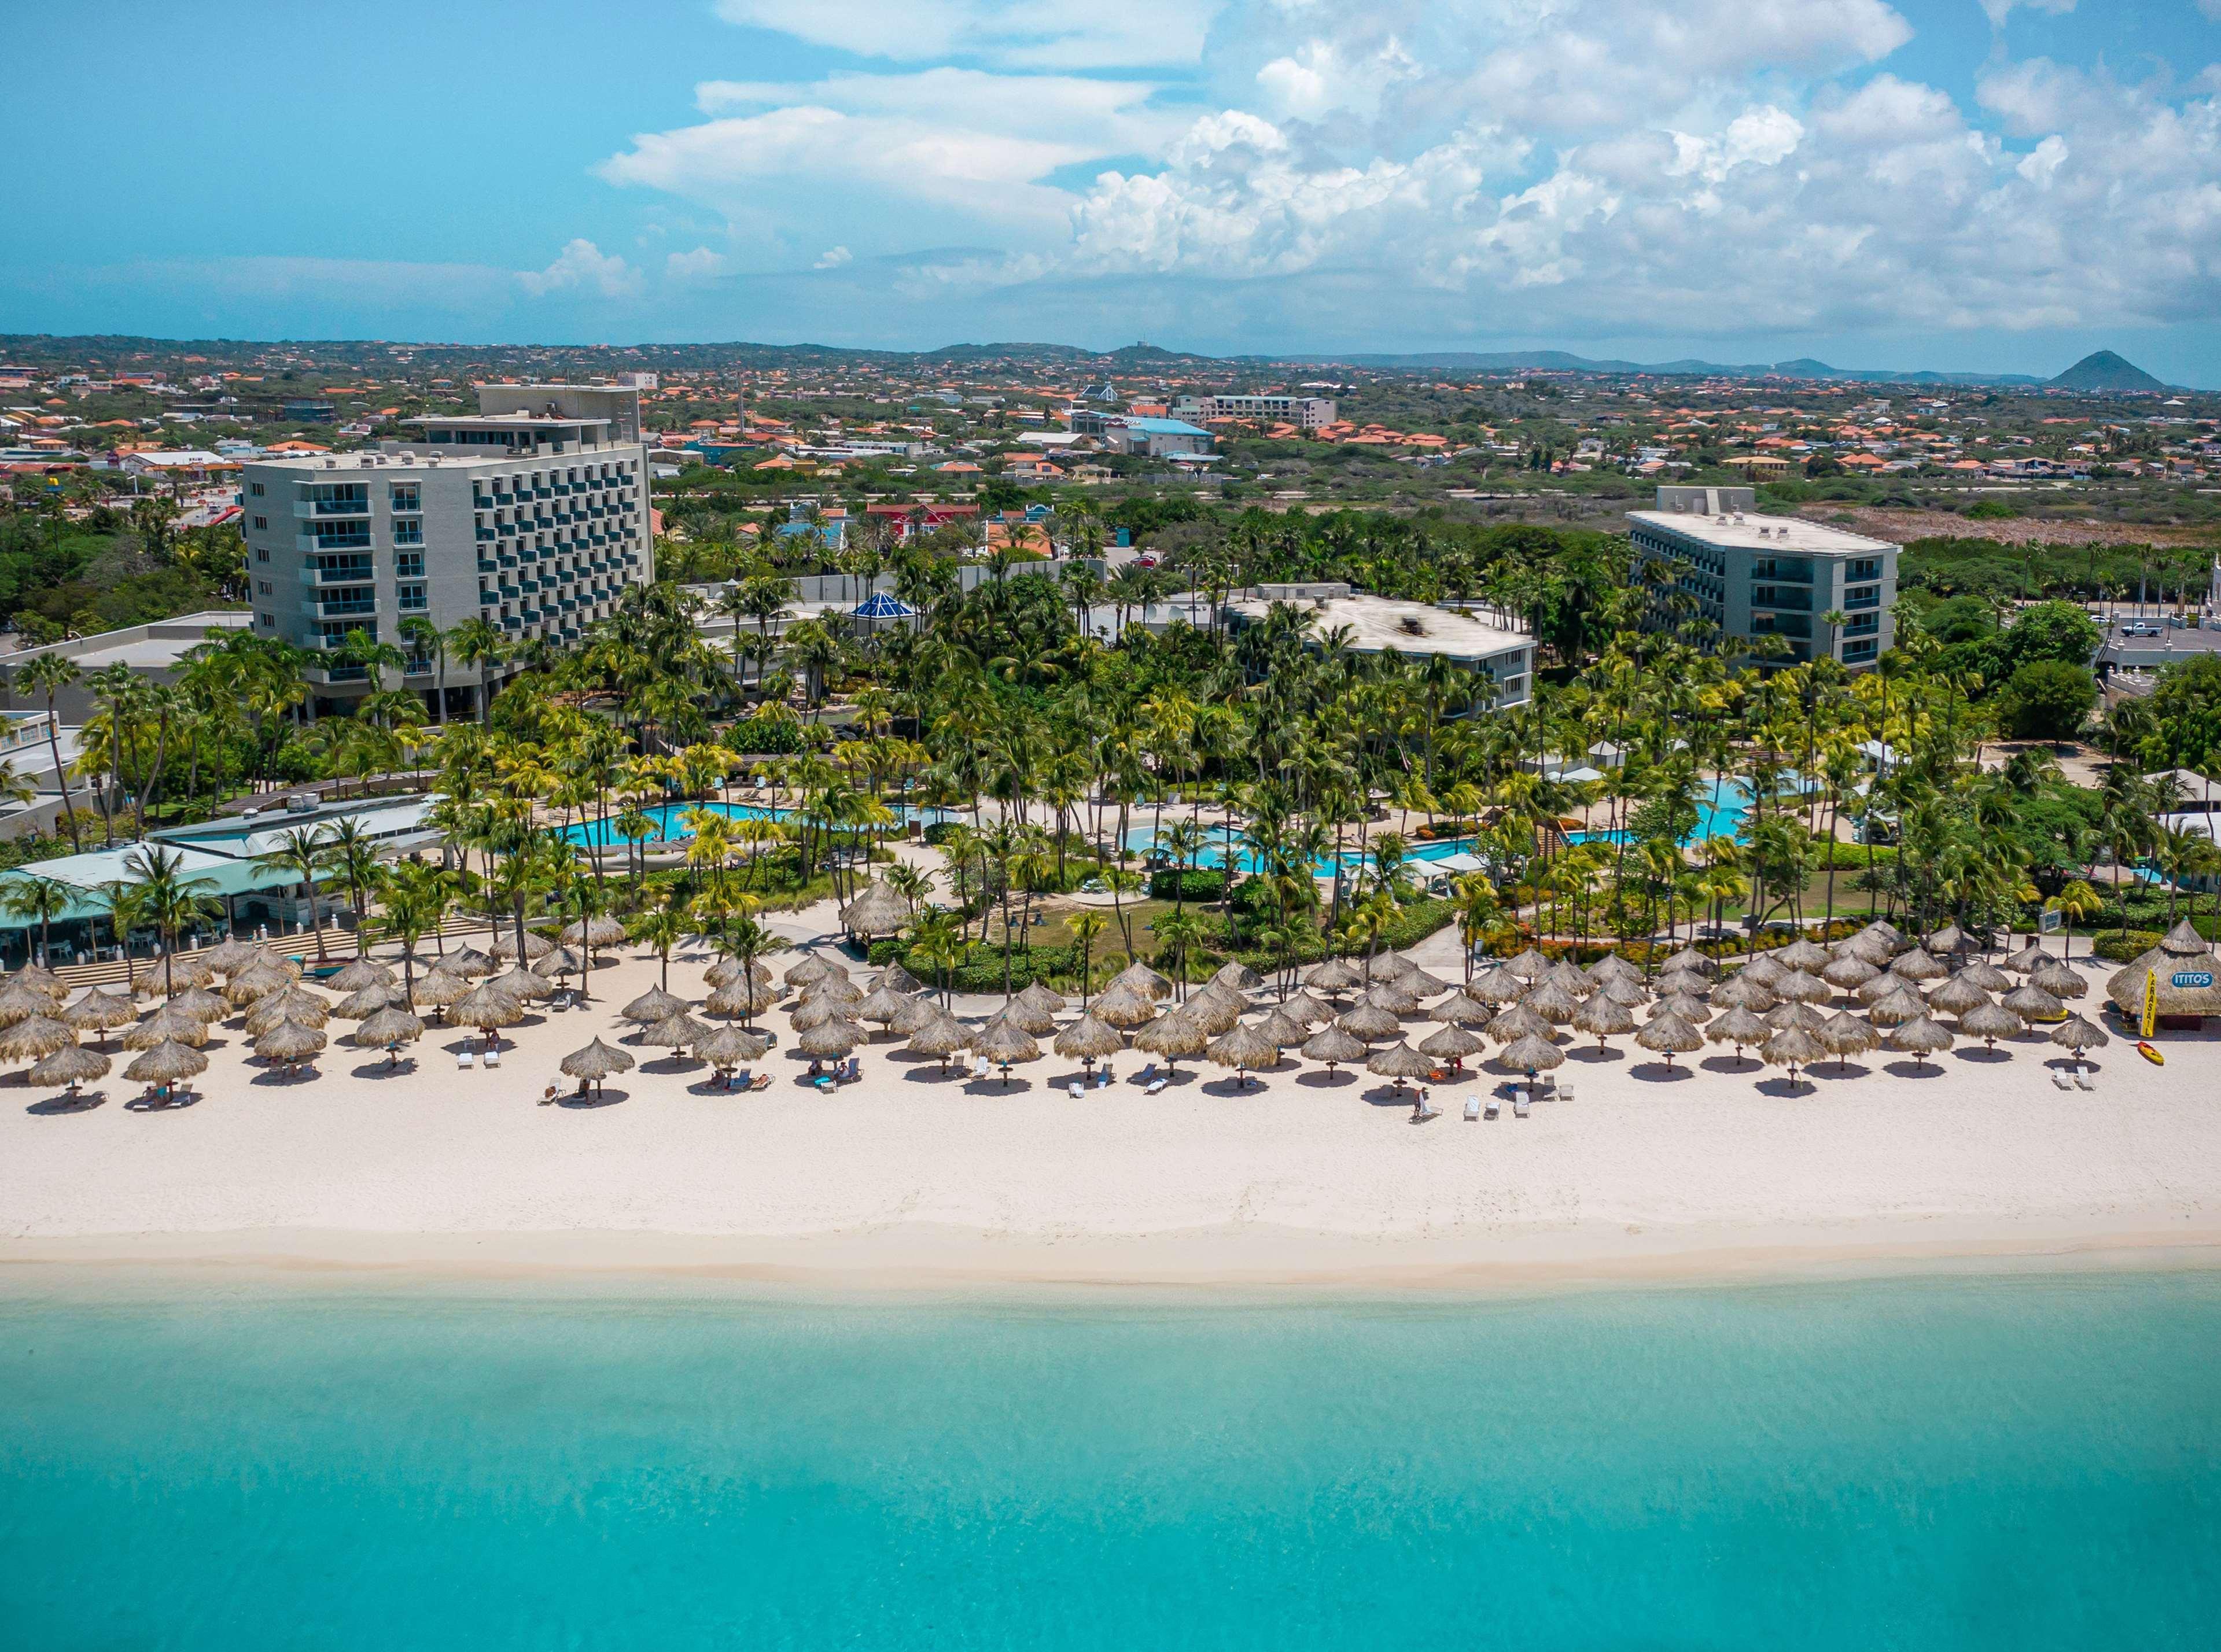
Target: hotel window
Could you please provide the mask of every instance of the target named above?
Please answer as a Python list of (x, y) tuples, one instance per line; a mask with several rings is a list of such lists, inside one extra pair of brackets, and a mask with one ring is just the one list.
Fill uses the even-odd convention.
[(252, 520), (253, 527), (258, 531), (267, 531), (268, 523), (266, 517), (262, 516), (255, 516)]
[(395, 570), (397, 577), (404, 579), (422, 579), (424, 575), (423, 554), (420, 551), (397, 552), (395, 558)]
[(266, 547), (256, 547), (256, 560), (266, 562), (269, 560), (269, 553)]
[(402, 584), (397, 588), (397, 608), (404, 611), (422, 611), (428, 608), (427, 587), (421, 584)]
[(420, 486), (416, 482), (392, 484), (391, 491), (391, 510), (397, 513), (412, 513), (422, 510)]
[(265, 497), (265, 485), (260, 482), (254, 482), (250, 484), (250, 493), (254, 497)]
[(421, 545), (423, 541), (423, 525), (421, 517), (396, 518), (392, 524), (392, 535), (395, 543)]

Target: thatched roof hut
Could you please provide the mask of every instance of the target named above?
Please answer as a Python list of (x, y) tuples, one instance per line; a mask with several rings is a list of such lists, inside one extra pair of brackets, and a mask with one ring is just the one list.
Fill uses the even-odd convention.
[(1720, 966), (1716, 960), (1693, 948), (1685, 948), (1667, 958), (1661, 967), (1665, 971), (1688, 970), (1716, 980), (1720, 973)]
[(106, 1076), (111, 1067), (109, 1057), (80, 1046), (72, 1045), (59, 1048), (38, 1061), (28, 1073), (28, 1082), (34, 1086), (47, 1088), (66, 1087), (73, 1090), (82, 1084)]
[(1798, 1067), (1815, 1064), (1830, 1052), (1818, 1035), (1802, 1028), (1793, 1027), (1773, 1033), (1761, 1048), (1761, 1055), (1768, 1064), (1789, 1067), (1793, 1081)]
[(214, 970), (228, 974), (250, 964), (259, 956), (259, 948), (237, 938), (228, 938), (199, 956)]
[(1792, 971), (1816, 974), (1834, 961), (1834, 954), (1826, 948), (1805, 938), (1799, 938), (1770, 954), (1777, 963)]
[(2061, 961), (2048, 958), (2029, 973), (2028, 982), (2063, 1000), (2080, 998), (2088, 993), (2089, 985), (2085, 977)]
[(1924, 1017), (1927, 1012), (1926, 1003), (1908, 986), (1901, 984), (1894, 989), (1883, 994), (1868, 1006), (1868, 1017), (1876, 1027), (1892, 1029)]
[(682, 1011), (643, 1028), (637, 1037), (641, 1045), (677, 1049), (691, 1048), (706, 1041), (713, 1033), (710, 1027)]
[(96, 987), (77, 1001), (65, 1006), (55, 1017), (79, 1033), (91, 1032), (104, 1035), (108, 1030), (135, 1023), (139, 1014), (129, 998)]
[(210, 1063), (206, 1055), (177, 1041), (165, 1041), (146, 1050), (125, 1068), (124, 1076), (129, 1081), (151, 1084), (170, 1084), (204, 1071)]
[(425, 1027), (422, 1020), (405, 1007), (394, 1003), (361, 1021), (349, 1036), (357, 1046), (367, 1048), (391, 1048), (402, 1043), (412, 1042), (421, 1037)]
[(2065, 1004), (2058, 998), (2031, 981), (2006, 994), (2000, 1002), (2004, 1007), (2030, 1023), (2055, 1021), (2065, 1013)]
[(2106, 987), (2107, 997), (2124, 1016), (2141, 1017), (2149, 982), (2158, 1015), (2165, 1017), (2221, 1015), (2221, 963), (2198, 931), (2185, 919), (2168, 932), (2155, 948), (2150, 948), (2111, 978)]
[(478, 948), (466, 947), (444, 956), (439, 966), (448, 973), (465, 979), (477, 979), (495, 974), (499, 967), (498, 961), (489, 954)]
[(1740, 1008), (1756, 1013), (1761, 1013), (1774, 1007), (1778, 999), (1764, 982), (1740, 973), (1713, 990), (1710, 1001), (1717, 1007)]
[(1012, 998), (995, 1018), (1023, 1029), (1028, 1035), (1036, 1037), (1045, 1036), (1055, 1031), (1057, 1024), (1054, 1015), (1029, 1001), (1022, 994)]
[(1842, 1011), (1830, 1017), (1817, 1036), (1837, 1057), (1839, 1064), (1848, 1054), (1863, 1053), (1879, 1047), (1882, 1035), (1868, 1022), (1848, 1011)]
[(810, 952), (786, 969), (781, 979), (790, 987), (800, 988), (813, 981), (830, 977), (847, 979), (847, 969), (836, 961), (820, 953)]
[(1961, 974), (1952, 976), (1939, 983), (1927, 993), (1927, 1001), (1931, 1009), (1955, 1016), (1962, 1016), (1992, 1002), (1990, 994)]
[(1211, 982), (1238, 993), (1246, 993), (1255, 990), (1265, 985), (1262, 979), (1256, 972), (1237, 961), (1230, 960), (1218, 969), (1211, 978)]
[(559, 1065), (560, 1071), (568, 1076), (598, 1084), (608, 1077), (634, 1068), (636, 1061), (629, 1053), (606, 1044), (597, 1036), (587, 1046), (564, 1057)]
[(863, 892), (840, 912), (840, 920), (848, 933), (865, 936), (893, 934), (908, 925), (915, 917), (907, 900), (885, 884), (875, 880), (867, 885)]
[(1083, 1015), (1058, 1033), (1052, 1046), (1056, 1054), (1067, 1060), (1077, 1060), (1092, 1066), (1093, 1061), (1123, 1053), (1125, 1042), (1123, 1034), (1092, 1014)]
[(1696, 1025), (1702, 1025), (1711, 1019), (1715, 1011), (1707, 1001), (1686, 992), (1675, 992), (1660, 997), (1654, 1013), (1668, 1012), (1677, 1015)]
[(951, 1016), (935, 1009), (929, 1019), (910, 1030), (905, 1048), (911, 1054), (940, 1059), (945, 1067), (949, 1057), (967, 1046), (972, 1035)]
[(1499, 967), (1481, 972), (1467, 983), (1465, 991), (1467, 996), (1491, 1005), (1501, 1006), (1517, 1002), (1529, 988), (1525, 979)]
[(1796, 1028), (1817, 1033), (1826, 1025), (1827, 1017), (1812, 1005), (1788, 1001), (1778, 1005), (1761, 1018), (1771, 1032)]
[(374, 1015), (389, 1006), (404, 1002), (404, 996), (397, 986), (371, 985), (355, 991), (331, 1007), (329, 1014), (339, 1018), (360, 1021)]
[[(882, 982), (852, 1008), (856, 1018), (888, 1026), (917, 1000), (891, 989)], [(716, 1005), (714, 997), (710, 1007)]]

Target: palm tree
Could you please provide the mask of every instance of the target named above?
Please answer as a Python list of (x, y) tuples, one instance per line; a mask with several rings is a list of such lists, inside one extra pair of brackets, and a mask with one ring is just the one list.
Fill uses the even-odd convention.
[(364, 951), (367, 895), (379, 880), (379, 848), (356, 817), (346, 817), (331, 823), (326, 829), (325, 865), (346, 884), (354, 919), (357, 956)]
[(79, 667), (65, 655), (52, 652), (37, 655), (16, 674), (20, 685), (42, 695), (46, 703), (50, 753), (62, 800), (62, 817), (69, 832), (73, 851), (81, 853), (84, 848), (69, 790), (67, 769), (59, 751), (57, 698), (58, 691), (76, 682), (81, 674)]
[(174, 993), (173, 958), (179, 936), (198, 921), (222, 917), (222, 908), (213, 879), (187, 876), (184, 852), (155, 844), (140, 844), (126, 854), (124, 867), (142, 885), (143, 912), (157, 929), (164, 945), (165, 996)]
[(135, 967), (130, 947), (130, 935), (133, 929), (147, 921), (148, 905), (143, 885), (117, 879), (102, 885), (102, 893), (108, 904), (112, 931), (127, 967), (127, 992), (135, 998)]
[(0, 910), (18, 919), (39, 923), (40, 934), (39, 955), (44, 960), (51, 949), (50, 925), (53, 921), (70, 916), (78, 891), (57, 880), (27, 873), (0, 885)]
[(413, 615), (401, 619), (397, 629), (400, 636), (414, 648), (418, 658), (429, 658), (433, 663), (435, 675), (435, 723), (443, 726), (446, 721), (444, 675), (447, 655), (447, 637), (427, 616)]
[(257, 857), (256, 865), (263, 870), (291, 873), (291, 881), (306, 888), (310, 904), (310, 924), (314, 930), (320, 964), (327, 956), (322, 923), (317, 909), (317, 884), (329, 868), (328, 852), (331, 840), (325, 826), (293, 828), (278, 833), (277, 846)]
[(483, 728), (489, 722), (491, 672), (507, 655), (507, 644), (499, 629), (482, 616), (473, 616), (460, 623), (447, 635), (447, 651), (465, 667), (475, 666), (479, 673), (479, 721)]
[(1092, 948), (1094, 942), (1107, 929), (1108, 922), (1100, 911), (1083, 910), (1071, 917), (1067, 926), (1080, 953), (1079, 977), (1082, 1013), (1085, 1012), (1091, 985)]
[(390, 867), (379, 867), (377, 879), (383, 911), (383, 928), (401, 942), (404, 969), (404, 989), (413, 992), (413, 967), (417, 945), (425, 935), (440, 936), (457, 890), (458, 875), (447, 869), (420, 861), (402, 861)]
[(635, 943), (647, 945), (657, 952), (661, 966), (660, 986), (667, 992), (669, 957), (673, 949), (682, 942), (691, 929), (684, 907), (674, 899), (635, 916), (627, 925), (629, 933)]

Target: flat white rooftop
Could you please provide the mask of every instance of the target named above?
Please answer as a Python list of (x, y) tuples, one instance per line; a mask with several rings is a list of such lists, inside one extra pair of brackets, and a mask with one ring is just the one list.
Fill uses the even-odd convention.
[(1900, 548), (1830, 525), (1797, 517), (1747, 515), (1739, 519), (1701, 512), (1630, 511), (1628, 519), (1717, 547), (1835, 556), (1865, 555)]
[[(1354, 650), (1370, 654), (1392, 648), (1402, 654), (1420, 656), (1441, 654), (1454, 659), (1486, 660), (1534, 648), (1533, 639), (1523, 633), (1430, 604), (1361, 594), (1317, 598), (1296, 598), (1292, 605), (1315, 613), (1314, 637), (1339, 628), (1348, 628)], [(1229, 604), (1230, 610), (1249, 619), (1262, 620), (1271, 604), (1267, 598), (1244, 598)]]

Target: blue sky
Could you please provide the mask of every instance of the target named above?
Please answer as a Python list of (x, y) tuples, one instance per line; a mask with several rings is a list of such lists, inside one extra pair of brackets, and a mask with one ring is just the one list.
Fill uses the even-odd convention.
[(2221, 384), (2221, 1), (2218, 0), (1125, 0), (1117, 8), (1056, 8), (1010, 0), (669, 0), (661, 4), (157, 5), (126, 3), (18, 13), (0, 134), (17, 163), (0, 265), (0, 331), (623, 342), (735, 339), (921, 347), (970, 339), (1153, 343), (1223, 352), (1560, 347), (1603, 354), (2043, 372), (2106, 346), (2180, 383)]

